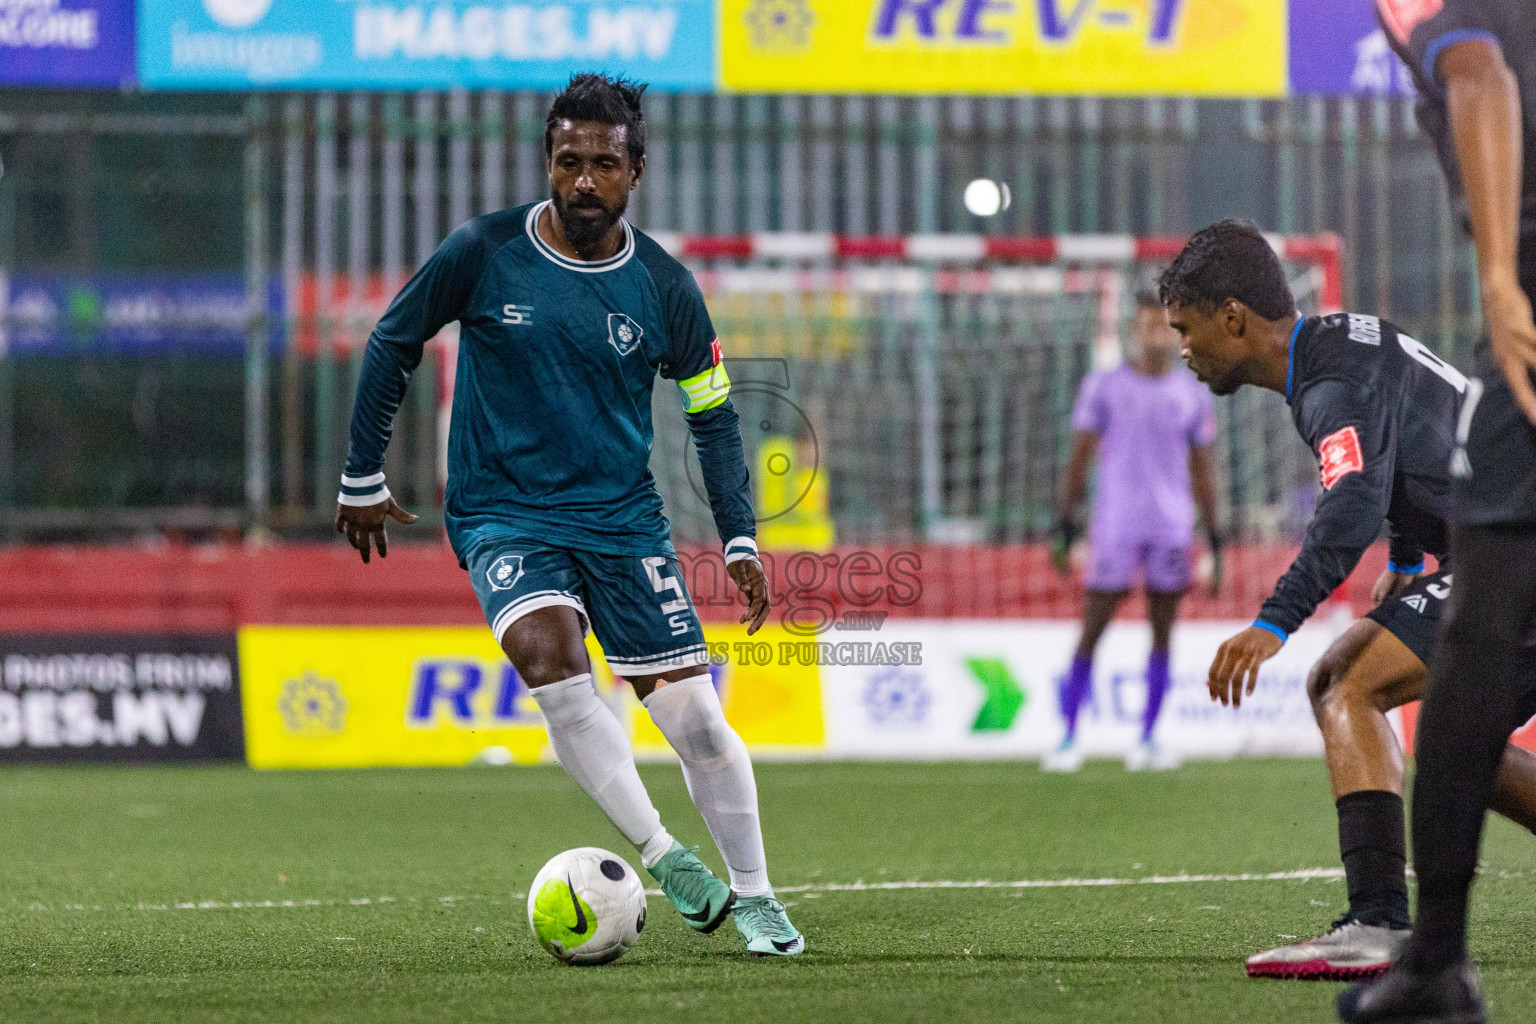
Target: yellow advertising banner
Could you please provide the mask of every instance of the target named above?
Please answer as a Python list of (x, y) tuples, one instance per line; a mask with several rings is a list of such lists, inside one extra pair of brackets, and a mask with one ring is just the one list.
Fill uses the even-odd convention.
[(1159, 95), (1274, 97), (1285, 94), (1287, 58), (1286, 3), (1282, 0), (720, 0), (720, 77), (725, 89), (748, 92), (781, 92)]
[[(294, 768), (461, 765), (490, 757), (528, 763), (553, 760), (537, 705), (485, 628), (359, 628), (245, 627), (239, 637), (242, 697), (248, 761), (256, 768)], [(710, 627), (707, 636), (721, 663), (711, 668), (728, 719), (753, 751), (784, 754), (811, 753), (824, 749), (824, 733), (820, 671), (815, 665), (763, 663), (737, 657), (746, 638), (742, 626)], [(640, 756), (670, 757), (670, 749), (626, 684), (614, 680), (595, 641), (588, 638), (599, 690), (631, 731)], [(747, 652), (775, 651), (788, 636), (768, 627), (755, 636)]]

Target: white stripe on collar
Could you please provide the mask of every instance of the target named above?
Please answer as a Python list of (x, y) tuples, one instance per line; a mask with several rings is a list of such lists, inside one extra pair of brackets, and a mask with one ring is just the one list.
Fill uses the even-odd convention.
[(601, 273), (619, 268), (629, 261), (635, 250), (635, 242), (633, 230), (626, 220), (621, 219), (625, 236), (624, 244), (616, 255), (604, 261), (591, 261), (573, 260), (556, 251), (540, 238), (538, 231), (538, 219), (545, 209), (551, 208), (552, 200), (546, 200), (530, 210), (525, 222), (525, 228), (537, 251), (562, 268), (584, 273)]

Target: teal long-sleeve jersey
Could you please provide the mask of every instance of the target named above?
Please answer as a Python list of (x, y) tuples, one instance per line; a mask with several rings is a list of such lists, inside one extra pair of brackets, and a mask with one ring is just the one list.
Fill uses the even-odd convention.
[(653, 438), (652, 389), (657, 373), (678, 383), (718, 531), (729, 561), (755, 553), (755, 528), (743, 449), (721, 350), (701, 293), (691, 274), (653, 240), (624, 222), (624, 244), (613, 258), (596, 263), (567, 259), (538, 237), (537, 222), (548, 201), (475, 218), (455, 230), (393, 300), (367, 344), (351, 426), (349, 450), (339, 500), (345, 504), (372, 505), (389, 496), (382, 468), (394, 418), (425, 343), (449, 322), (461, 323), (449, 438), (445, 514), (449, 539), (461, 563), (488, 538), (519, 537), (601, 554), (644, 555), (672, 551), (668, 525), (649, 465)]

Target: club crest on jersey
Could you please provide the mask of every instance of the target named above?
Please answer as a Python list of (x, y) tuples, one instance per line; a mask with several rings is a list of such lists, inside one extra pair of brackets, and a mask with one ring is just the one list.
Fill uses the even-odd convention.
[(1348, 426), (1323, 439), (1318, 448), (1321, 482), (1324, 489), (1329, 490), (1343, 478), (1351, 473), (1362, 472), (1364, 468), (1364, 461), (1358, 433), (1354, 426)]
[(523, 574), (522, 555), (503, 555), (495, 560), (487, 570), (487, 579), (493, 591), (511, 590)]
[(607, 318), (609, 338), (611, 344), (621, 356), (627, 356), (639, 346), (643, 331), (639, 324), (626, 314), (618, 313), (610, 313)]

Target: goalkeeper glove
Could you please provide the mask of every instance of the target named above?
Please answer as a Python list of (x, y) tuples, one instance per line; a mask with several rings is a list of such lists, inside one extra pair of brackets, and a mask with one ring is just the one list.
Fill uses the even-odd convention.
[(1069, 569), (1069, 558), (1070, 550), (1076, 538), (1077, 529), (1070, 518), (1060, 518), (1051, 531), (1050, 554), (1051, 563), (1059, 573), (1065, 574)]

